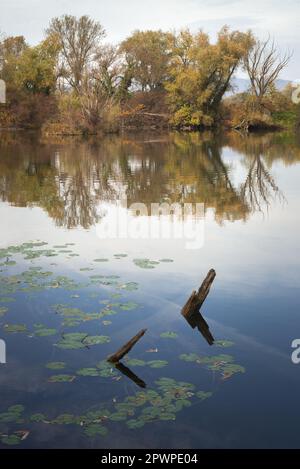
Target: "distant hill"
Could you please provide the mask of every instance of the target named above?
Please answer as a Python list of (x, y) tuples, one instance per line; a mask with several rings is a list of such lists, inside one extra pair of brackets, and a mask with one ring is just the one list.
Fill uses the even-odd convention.
[[(234, 90), (227, 93), (227, 95), (231, 95), (236, 93), (240, 93), (244, 92), (248, 90), (250, 86), (250, 81), (247, 79), (239, 78), (235, 77), (232, 81), (233, 87), (234, 85)], [(284, 89), (287, 84), (292, 82), (289, 80), (277, 79), (276, 84), (277, 88), (280, 90)]]

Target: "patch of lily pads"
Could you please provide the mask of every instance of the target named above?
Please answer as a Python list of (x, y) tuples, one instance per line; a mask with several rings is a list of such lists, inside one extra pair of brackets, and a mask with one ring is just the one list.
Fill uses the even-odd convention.
[(155, 260), (151, 260), (148, 258), (135, 258), (137, 259), (133, 259), (133, 263), (138, 267), (144, 269), (153, 269), (158, 265), (161, 263), (172, 263), (173, 261), (172, 259), (164, 258), (165, 259)]
[(140, 367), (144, 366), (148, 366), (151, 368), (162, 368), (168, 365), (168, 361), (164, 360), (156, 360), (146, 361), (138, 359), (131, 358), (126, 360), (126, 364), (131, 367), (135, 367), (136, 366)]
[(56, 345), (59, 348), (67, 350), (74, 350), (79, 349), (88, 348), (95, 345), (105, 344), (110, 342), (110, 337), (106, 336), (100, 335), (91, 336), (85, 333), (81, 333), (77, 332), (78, 333), (68, 333), (63, 335), (61, 339)]
[(188, 362), (193, 362), (205, 366), (211, 371), (221, 372), (223, 379), (227, 379), (237, 373), (245, 373), (245, 368), (238, 364), (234, 363), (234, 357), (230, 355), (224, 354), (213, 356), (201, 356), (194, 353), (189, 354), (182, 354), (178, 357), (182, 360)]

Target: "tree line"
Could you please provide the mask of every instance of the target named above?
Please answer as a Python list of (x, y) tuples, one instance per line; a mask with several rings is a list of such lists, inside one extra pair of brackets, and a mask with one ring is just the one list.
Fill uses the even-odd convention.
[[(100, 130), (112, 132), (117, 131), (123, 126), (149, 125), (153, 127), (166, 126), (187, 129), (209, 128), (222, 124), (237, 128), (248, 128), (252, 126), (274, 126), (280, 119), (297, 115), (297, 110), (291, 99), (291, 87), (280, 93), (275, 87), (280, 73), (289, 62), (291, 54), (280, 55), (271, 39), (261, 41), (251, 32), (231, 31), (226, 25), (219, 31), (216, 42), (212, 43), (208, 35), (201, 30), (193, 34), (188, 28), (178, 32), (150, 31), (135, 31), (118, 45), (105, 43), (106, 33), (102, 25), (88, 16), (75, 17), (68, 14), (50, 21), (43, 40), (36, 46), (29, 46), (23, 36), (0, 38), (0, 76), (7, 84), (7, 104), (0, 107), (0, 127), (42, 127), (46, 133), (69, 134), (96, 133)], [(228, 97), (228, 93), (232, 88), (232, 78), (240, 67), (248, 74), (250, 86), (248, 92)]]

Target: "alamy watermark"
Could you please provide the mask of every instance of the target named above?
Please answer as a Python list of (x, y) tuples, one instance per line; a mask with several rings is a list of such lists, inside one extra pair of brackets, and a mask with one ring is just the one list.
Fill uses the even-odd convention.
[(291, 358), (292, 362), (295, 364), (299, 364), (300, 362), (300, 339), (294, 339), (291, 345), (292, 348), (295, 349), (292, 353)]
[(295, 104), (299, 104), (300, 102), (300, 79), (297, 79), (299, 80), (295, 80), (292, 84), (292, 87), (295, 88), (292, 93), (292, 102)]
[(147, 205), (143, 203), (134, 203), (127, 207), (127, 197), (123, 196), (117, 203), (108, 204), (105, 216), (102, 218), (101, 222), (97, 224), (96, 231), (99, 238), (104, 239), (125, 239), (184, 240), (186, 249), (200, 249), (204, 243), (204, 216), (205, 212), (203, 203), (176, 203), (170, 204), (166, 202), (160, 203), (152, 203)]
[(6, 84), (4, 80), (0, 79), (0, 104), (5, 104), (6, 102)]
[(4, 340), (0, 339), (0, 364), (5, 364), (6, 362), (6, 344)]

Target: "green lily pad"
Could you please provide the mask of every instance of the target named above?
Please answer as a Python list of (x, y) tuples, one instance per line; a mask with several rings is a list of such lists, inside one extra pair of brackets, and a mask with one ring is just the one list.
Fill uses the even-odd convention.
[(46, 421), (47, 419), (47, 418), (44, 414), (40, 413), (36, 413), (36, 414), (31, 415), (30, 420), (33, 422), (39, 422)]
[(64, 369), (66, 367), (66, 363), (64, 362), (50, 362), (46, 364), (46, 367), (50, 369), (56, 370), (60, 369)]
[(159, 262), (157, 261), (152, 261), (146, 258), (140, 258), (136, 259), (133, 259), (134, 264), (140, 268), (147, 269), (154, 269), (157, 264), (158, 266)]
[(148, 362), (147, 361), (147, 365), (151, 367), (152, 368), (162, 368), (168, 365), (168, 361), (162, 360), (153, 360)]
[(97, 424), (91, 424), (86, 427), (84, 431), (85, 435), (89, 437), (94, 437), (99, 435), (102, 436), (106, 436), (108, 432), (107, 427), (106, 429), (103, 425)]
[(8, 445), (12, 445), (11, 446), (15, 445), (19, 445), (22, 441), (21, 437), (17, 435), (13, 434), (12, 435), (2, 436), (1, 439), (1, 443)]
[(135, 366), (145, 366), (146, 364), (146, 362), (142, 360), (136, 359), (132, 358), (134, 359), (128, 359), (126, 362), (127, 365), (130, 366), (134, 367)]
[(15, 301), (15, 299), (11, 297), (3, 297), (1, 298), (0, 299), (0, 303), (10, 303)]
[(22, 333), (27, 331), (27, 329), (26, 325), (22, 324), (5, 324), (4, 326), (4, 330), (9, 333)]
[(57, 334), (57, 330), (53, 328), (50, 328), (40, 327), (35, 329), (35, 335), (39, 337), (43, 337), (55, 335)]
[(0, 307), (0, 317), (2, 317), (8, 312), (8, 308), (6, 307)]
[(8, 408), (6, 412), (0, 413), (0, 423), (4, 423), (17, 422), (20, 418), (22, 414), (24, 411), (24, 406), (22, 405), (17, 404), (9, 407)]
[(123, 290), (130, 291), (134, 291), (138, 289), (138, 283), (134, 282), (127, 282), (127, 283), (119, 285), (118, 288)]
[(128, 302), (126, 303), (120, 304), (119, 307), (122, 311), (123, 310), (128, 311), (136, 309), (138, 306), (139, 305), (133, 302)]
[(64, 425), (76, 424), (77, 422), (77, 417), (72, 414), (61, 414), (52, 421), (53, 424)]
[(196, 393), (196, 395), (199, 399), (204, 400), (212, 396), (213, 394), (212, 392), (208, 392), (200, 391)]
[(164, 332), (160, 334), (160, 337), (163, 338), (171, 339), (175, 339), (179, 336), (174, 332), (172, 332), (166, 331), (168, 332)]
[(95, 368), (83, 368), (77, 371), (77, 375), (84, 376), (93, 376), (91, 377), (99, 376), (99, 370)]
[(59, 374), (61, 375), (54, 375), (49, 378), (48, 381), (52, 383), (63, 382), (73, 382), (76, 377), (73, 375), (63, 374)]
[(84, 344), (90, 346), (92, 345), (105, 344), (110, 342), (110, 337), (101, 335), (97, 335), (99, 336), (89, 336), (85, 339), (84, 340)]
[(145, 424), (142, 420), (132, 419), (130, 421), (129, 419), (126, 423), (129, 429), (135, 429), (142, 428)]

